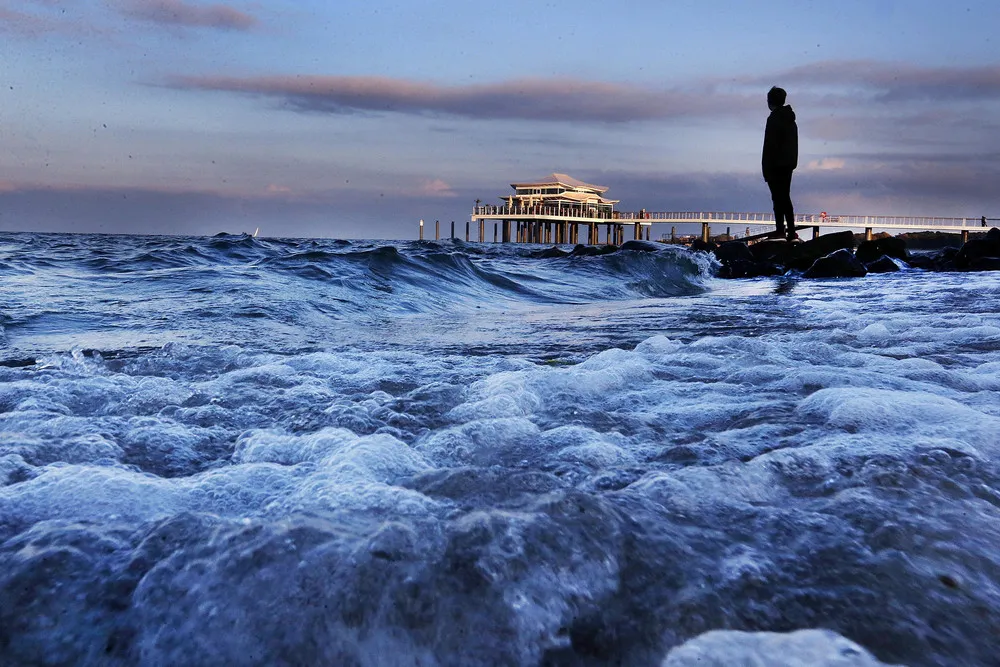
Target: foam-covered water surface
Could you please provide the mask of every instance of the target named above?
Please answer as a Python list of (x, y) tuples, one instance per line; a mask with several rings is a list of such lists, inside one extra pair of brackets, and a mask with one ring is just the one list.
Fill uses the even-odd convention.
[(1000, 274), (900, 272), (850, 280), (809, 281), (793, 277), (718, 282), (710, 257), (680, 249), (542, 258), (537, 247), (405, 242), (3, 235), (0, 244), (0, 662), (7, 664), (652, 665), (723, 664), (775, 655), (827, 664), (988, 665), (1000, 647)]

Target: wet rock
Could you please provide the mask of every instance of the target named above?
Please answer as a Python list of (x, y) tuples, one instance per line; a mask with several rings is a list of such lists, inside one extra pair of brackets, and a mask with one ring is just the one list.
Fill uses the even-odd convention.
[(974, 261), (987, 257), (1000, 257), (1000, 231), (994, 234), (995, 228), (989, 231), (984, 239), (971, 239), (964, 244), (955, 256), (954, 262), (957, 267), (961, 269), (968, 269)]
[(718, 274), (720, 278), (748, 278), (781, 275), (785, 272), (781, 267), (771, 262), (764, 262), (737, 260), (723, 265)]
[(848, 249), (841, 249), (824, 257), (817, 259), (805, 273), (805, 277), (814, 278), (863, 277), (868, 273), (865, 267)]
[(554, 246), (552, 247), (532, 254), (532, 256), (536, 258), (557, 258), (564, 257), (570, 254), (569, 252)]
[(911, 255), (908, 263), (910, 267), (926, 270), (937, 270), (937, 265), (933, 256), (925, 255)]
[(795, 251), (794, 245), (782, 240), (770, 240), (753, 244), (749, 248), (755, 260), (761, 262), (769, 262), (781, 266), (787, 265), (788, 261), (793, 255)]
[(896, 272), (899, 270), (899, 266), (887, 255), (883, 255), (876, 260), (865, 263), (867, 271), (871, 273), (887, 273)]
[(786, 634), (767, 632), (756, 633), (718, 630), (706, 633), (670, 651), (660, 667), (728, 667), (734, 665), (767, 665), (771, 667), (798, 667), (805, 664), (814, 667), (876, 667), (887, 664), (879, 661), (870, 653), (857, 644), (833, 632), (826, 630), (802, 630)]
[(905, 241), (897, 237), (888, 237), (860, 242), (856, 252), (856, 256), (862, 263), (867, 264), (877, 261), (880, 257), (885, 256), (898, 259), (905, 261), (908, 259), (908, 255)]
[(640, 240), (629, 240), (622, 244), (621, 250), (627, 250), (643, 252), (656, 252), (661, 249), (662, 245), (655, 242)]
[(980, 257), (969, 262), (968, 267), (969, 271), (993, 271), (1000, 270), (1000, 258), (996, 257)]
[(697, 239), (692, 243), (690, 247), (692, 251), (697, 251), (712, 252), (717, 248), (717, 244), (710, 242), (705, 242), (700, 239)]
[(755, 260), (754, 256), (748, 247), (745, 242), (731, 241), (719, 245), (712, 251), (718, 260), (725, 265), (729, 263), (738, 261), (751, 262)]
[(732, 241), (721, 244), (712, 251), (722, 265), (718, 275), (723, 278), (748, 278), (764, 276), (780, 275), (784, 272), (782, 268), (773, 262), (766, 260), (758, 260), (749, 247), (743, 241)]
[(598, 246), (578, 244), (574, 248), (570, 254), (574, 256), (599, 256), (615, 252), (618, 248), (612, 245)]
[(789, 261), (785, 264), (790, 268), (805, 270), (812, 266), (816, 260), (828, 256), (838, 250), (845, 249), (854, 249), (854, 237), (852, 232), (845, 231), (821, 236), (812, 240), (797, 244), (789, 244), (793, 249)]

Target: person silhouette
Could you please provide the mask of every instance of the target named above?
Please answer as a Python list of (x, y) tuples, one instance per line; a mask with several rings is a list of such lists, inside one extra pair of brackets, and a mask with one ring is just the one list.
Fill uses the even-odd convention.
[(797, 166), (798, 154), (798, 136), (795, 113), (790, 106), (785, 105), (786, 91), (778, 87), (772, 87), (767, 93), (767, 103), (771, 112), (767, 120), (762, 152), (762, 171), (764, 179), (769, 187), (773, 204), (777, 231), (792, 241), (795, 237), (794, 210), (790, 195), (792, 173)]

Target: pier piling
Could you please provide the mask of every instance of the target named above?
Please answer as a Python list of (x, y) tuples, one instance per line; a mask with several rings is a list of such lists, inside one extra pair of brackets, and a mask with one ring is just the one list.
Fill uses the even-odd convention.
[(424, 238), (424, 223), (423, 219), (420, 219), (419, 224), (419, 240), (423, 240)]
[(435, 220), (435, 239), (436, 241), (440, 240), (440, 224), (439, 220)]

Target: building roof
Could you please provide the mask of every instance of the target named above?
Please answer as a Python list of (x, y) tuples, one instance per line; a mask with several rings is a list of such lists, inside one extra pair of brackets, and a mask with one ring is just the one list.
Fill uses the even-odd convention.
[(589, 184), (574, 178), (565, 174), (557, 173), (553, 173), (535, 181), (512, 183), (511, 187), (517, 188), (530, 187), (539, 187), (557, 185), (561, 185), (572, 188), (583, 188), (592, 190), (602, 193), (608, 190), (608, 187)]

